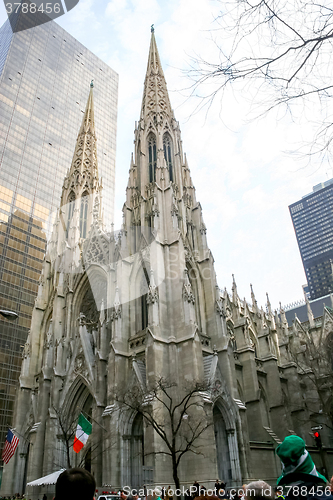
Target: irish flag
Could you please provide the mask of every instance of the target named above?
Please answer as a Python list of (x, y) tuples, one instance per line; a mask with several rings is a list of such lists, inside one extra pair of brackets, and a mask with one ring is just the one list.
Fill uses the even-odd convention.
[(92, 430), (92, 424), (82, 415), (84, 414), (80, 414), (77, 426), (76, 433), (73, 446), (75, 452), (79, 454), (80, 451), (86, 443), (90, 434), (91, 434)]

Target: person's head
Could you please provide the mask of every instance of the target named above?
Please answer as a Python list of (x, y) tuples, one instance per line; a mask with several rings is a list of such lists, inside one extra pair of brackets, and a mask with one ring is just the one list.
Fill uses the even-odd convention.
[(153, 491), (153, 498), (155, 498), (155, 499), (160, 497), (161, 493), (161, 489), (157, 487), (157, 489), (156, 487)]
[(247, 500), (272, 500), (273, 498), (272, 493), (272, 489), (266, 482), (259, 480), (261, 481), (254, 481), (247, 484), (245, 491), (245, 495)]
[(121, 496), (122, 500), (126, 500), (127, 499), (127, 495), (125, 491), (124, 490), (120, 490), (120, 498)]
[(94, 478), (91, 473), (84, 469), (80, 468), (75, 468), (67, 470), (60, 474), (56, 483), (55, 492), (55, 500), (71, 500), (74, 498), (80, 498), (80, 500), (93, 500), (96, 487), (96, 483)]
[(132, 492), (132, 497), (136, 500), (138, 497), (138, 493), (136, 489), (133, 489)]
[(300, 478), (300, 474), (305, 481), (311, 480), (317, 483), (326, 482), (326, 478), (317, 471), (314, 463), (310, 455), (306, 449), (305, 441), (301, 437), (294, 435), (289, 435), (284, 440), (276, 449), (276, 453), (279, 457), (282, 463), (282, 474), (277, 481), (277, 485), (282, 484), (286, 484), (290, 481), (292, 481), (292, 474), (296, 473)]

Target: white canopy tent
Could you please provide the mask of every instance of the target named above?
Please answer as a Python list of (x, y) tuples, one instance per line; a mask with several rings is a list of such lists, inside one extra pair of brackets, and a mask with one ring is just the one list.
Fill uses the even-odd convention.
[(27, 486), (40, 486), (51, 485), (56, 484), (56, 482), (59, 476), (62, 472), (66, 470), (67, 469), (62, 469), (60, 470), (52, 473), (48, 475), (27, 483)]

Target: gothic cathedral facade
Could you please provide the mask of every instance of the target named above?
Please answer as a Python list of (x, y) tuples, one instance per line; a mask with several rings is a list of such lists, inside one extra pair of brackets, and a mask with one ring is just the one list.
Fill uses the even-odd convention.
[[(203, 380), (209, 388), (200, 395), (213, 423), (199, 443), (199, 453), (188, 454), (180, 466), (181, 483), (188, 486), (196, 480), (208, 487), (219, 477), (230, 486), (240, 486), (251, 479), (265, 479), (272, 483), (279, 473), (279, 466), (273, 452), (277, 442), (294, 432), (307, 439), (311, 418), (297, 418), (307, 413), (302, 383), (288, 347), (290, 333), (283, 311), (273, 314), (268, 298), (266, 310), (259, 308), (252, 290), (252, 301), (240, 300), (234, 279), (231, 295), (217, 286), (213, 257), (207, 245), (205, 225), (182, 144), (180, 129), (172, 110), (154, 35), (152, 31), (140, 118), (135, 129), (135, 152), (131, 161), (121, 230), (117, 233), (105, 231), (102, 213), (102, 186), (98, 175), (92, 87), (77, 142), (72, 164), (64, 181), (61, 201), (46, 254), (29, 335), (23, 351), (23, 361), (17, 396), (14, 426), (21, 438), (18, 451), (3, 471), (2, 495), (21, 493), (26, 483), (66, 466), (84, 466), (91, 470), (99, 486), (118, 488), (128, 485), (139, 487), (145, 483), (166, 486), (173, 483), (171, 464), (167, 456), (157, 453), (161, 444), (139, 413), (128, 411), (120, 415), (114, 412), (114, 390), (120, 387), (144, 391), (160, 377), (176, 384), (180, 391), (188, 384)], [(92, 423), (92, 433), (86, 446), (77, 454), (66, 443), (66, 423), (75, 421), (81, 411)]]

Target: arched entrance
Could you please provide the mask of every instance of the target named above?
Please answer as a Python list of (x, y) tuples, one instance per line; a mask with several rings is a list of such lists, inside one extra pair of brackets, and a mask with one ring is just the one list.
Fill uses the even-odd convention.
[(217, 457), (217, 467), (219, 479), (225, 482), (230, 484), (232, 477), (232, 473), (230, 455), (227, 432), (225, 422), (222, 414), (218, 407), (214, 405), (213, 412), (214, 430), (216, 447)]
[(131, 487), (138, 489), (142, 487), (143, 483), (143, 476), (144, 454), (144, 441), (143, 422), (143, 418), (141, 414), (137, 414), (133, 422), (130, 443), (130, 465), (131, 483)]

